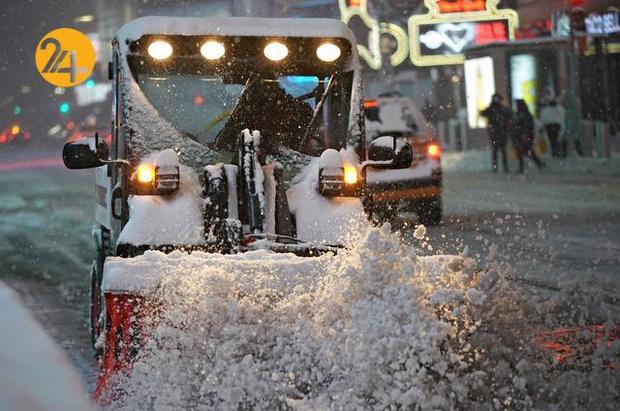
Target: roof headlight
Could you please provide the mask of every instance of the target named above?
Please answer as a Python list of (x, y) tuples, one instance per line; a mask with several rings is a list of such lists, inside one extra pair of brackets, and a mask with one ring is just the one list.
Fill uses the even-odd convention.
[(172, 55), (173, 51), (171, 44), (163, 40), (156, 40), (149, 45), (147, 50), (149, 55), (153, 58), (157, 60), (162, 60), (166, 59)]
[(340, 57), (341, 53), (341, 49), (336, 45), (330, 42), (326, 42), (319, 46), (316, 51), (316, 54), (319, 59), (326, 62), (332, 62), (336, 60)]
[(213, 40), (209, 40), (202, 45), (200, 49), (200, 52), (205, 59), (210, 60), (215, 60), (219, 59), (224, 56), (225, 52), (225, 48), (223, 43), (218, 41)]
[(269, 59), (273, 61), (280, 61), (287, 57), (289, 51), (287, 46), (279, 41), (274, 41), (267, 44), (264, 49), (264, 55)]

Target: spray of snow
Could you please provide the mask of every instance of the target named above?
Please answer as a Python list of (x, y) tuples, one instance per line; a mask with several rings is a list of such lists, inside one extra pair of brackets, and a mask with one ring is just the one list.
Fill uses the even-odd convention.
[(477, 287), (478, 277), (467, 259), (448, 256), (417, 258), (410, 248), (399, 241), (387, 225), (380, 229), (370, 229), (360, 240), (357, 247), (337, 255), (307, 258), (272, 253), (262, 250), (234, 256), (194, 253), (189, 256), (177, 252), (167, 255), (153, 251), (132, 260), (112, 259), (118, 265), (124, 265), (125, 278), (150, 272), (158, 274), (155, 296), (164, 307), (151, 338), (130, 373), (117, 381), (125, 394), (114, 406), (121, 409), (148, 408), (159, 409), (196, 408), (236, 409), (240, 408), (269, 409), (288, 407), (299, 409), (417, 407), (428, 409), (447, 409), (467, 403), (471, 391), (483, 382), (484, 372), (469, 370), (474, 354), (466, 344), (471, 330), (476, 330), (476, 314), (467, 296)]

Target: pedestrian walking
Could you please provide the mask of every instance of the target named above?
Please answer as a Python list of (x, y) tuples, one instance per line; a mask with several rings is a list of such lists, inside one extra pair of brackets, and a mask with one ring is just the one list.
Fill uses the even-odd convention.
[(537, 155), (533, 149), (534, 141), (534, 135), (535, 129), (534, 120), (525, 101), (521, 99), (516, 100), (516, 109), (513, 134), (514, 140), (520, 146), (517, 148), (519, 164), (519, 172), (524, 173), (524, 161), (526, 157), (530, 158), (536, 165), (540, 169), (544, 168), (545, 164)]
[(484, 110), (480, 114), (488, 119), (488, 129), (492, 153), (492, 171), (497, 173), (498, 165), (498, 152), (502, 159), (503, 168), (505, 172), (509, 171), (507, 159), (506, 147), (507, 139), (511, 131), (512, 125), (512, 117), (511, 110), (503, 105), (503, 97), (497, 93), (492, 96), (492, 103)]
[(551, 145), (551, 150), (552, 156), (557, 158), (562, 157), (562, 158), (566, 157), (567, 151), (567, 142), (564, 137), (565, 123), (565, 109), (555, 99), (551, 99), (547, 105), (541, 108), (540, 119), (544, 126)]

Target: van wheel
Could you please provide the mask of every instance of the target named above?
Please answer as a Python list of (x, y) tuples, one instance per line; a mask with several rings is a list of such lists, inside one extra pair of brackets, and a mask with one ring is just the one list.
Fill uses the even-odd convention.
[(397, 204), (389, 203), (372, 203), (368, 205), (365, 209), (371, 223), (375, 225), (381, 225), (387, 222), (392, 222), (395, 218), (397, 214)]
[(431, 199), (423, 200), (418, 203), (417, 210), (418, 217), (421, 224), (428, 226), (435, 226), (440, 224), (442, 219), (442, 203), (441, 198)]

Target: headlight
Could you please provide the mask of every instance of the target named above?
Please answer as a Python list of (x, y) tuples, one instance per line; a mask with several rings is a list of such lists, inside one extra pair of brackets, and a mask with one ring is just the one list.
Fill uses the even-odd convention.
[(358, 180), (358, 171), (356, 167), (349, 165), (345, 165), (344, 168), (344, 183), (348, 185), (353, 185), (357, 184)]
[(264, 49), (264, 55), (269, 59), (273, 61), (279, 61), (284, 59), (288, 55), (289, 51), (285, 44), (275, 41), (274, 41), (267, 44)]
[(139, 195), (161, 195), (170, 194), (178, 189), (180, 184), (180, 175), (178, 166), (157, 166), (147, 163), (142, 163), (137, 168), (132, 177), (134, 192)]
[(321, 60), (327, 62), (332, 62), (336, 60), (340, 57), (341, 53), (341, 49), (336, 45), (332, 43), (324, 43), (317, 48), (316, 53), (317, 57)]
[(143, 163), (138, 166), (136, 173), (137, 182), (141, 184), (152, 184), (155, 179), (155, 169), (153, 165)]
[(357, 168), (350, 165), (346, 165), (343, 167), (325, 167), (319, 169), (319, 175), (318, 190), (320, 194), (329, 197), (354, 197), (359, 195), (359, 188), (358, 181), (359, 181)]
[(213, 40), (209, 40), (202, 45), (200, 49), (202, 56), (208, 60), (216, 60), (224, 56), (225, 52), (225, 48), (223, 43), (218, 41)]
[(153, 58), (157, 60), (162, 60), (166, 59), (171, 56), (173, 52), (173, 48), (168, 42), (161, 40), (156, 40), (150, 44), (147, 51), (149, 55)]

